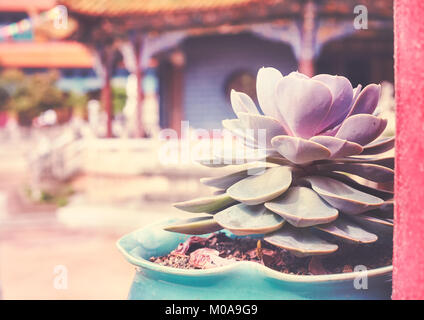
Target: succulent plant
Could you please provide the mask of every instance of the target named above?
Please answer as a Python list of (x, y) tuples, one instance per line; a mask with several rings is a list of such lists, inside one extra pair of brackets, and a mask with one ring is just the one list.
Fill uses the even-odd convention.
[(380, 137), (388, 122), (373, 114), (380, 96), (380, 85), (369, 84), (362, 90), (361, 84), (354, 89), (346, 77), (323, 74), (310, 77), (295, 71), (285, 77), (275, 68), (261, 68), (257, 76), (257, 96), (263, 115), (248, 95), (232, 90), (231, 103), (237, 119), (223, 120), (223, 126), (237, 137), (242, 137), (249, 150), (262, 150), (266, 156), (254, 157), (248, 152), (244, 154), (243, 164), (233, 155), (215, 155), (208, 159), (203, 159), (199, 162), (210, 167), (230, 166), (234, 170), (229, 174), (200, 180), (205, 184), (218, 189), (213, 196), (176, 203), (176, 207), (188, 212), (207, 214), (200, 217), (185, 219), (166, 227), (165, 230), (189, 234), (203, 234), (226, 229), (237, 235), (261, 234), (267, 242), (290, 251), (299, 256), (328, 254), (337, 251), (339, 241), (331, 241), (336, 238), (342, 241), (367, 244), (377, 241), (379, 235), (387, 231), (391, 233), (393, 225), (393, 195), (394, 157), (389, 151), (394, 147), (394, 137)]

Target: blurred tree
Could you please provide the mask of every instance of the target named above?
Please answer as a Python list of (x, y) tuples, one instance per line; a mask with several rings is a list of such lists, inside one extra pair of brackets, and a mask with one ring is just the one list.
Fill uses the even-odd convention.
[(87, 102), (87, 95), (73, 92), (64, 92), (55, 85), (60, 76), (59, 72), (54, 70), (32, 74), (24, 74), (21, 70), (13, 69), (8, 69), (0, 73), (0, 110), (8, 110), (17, 114), (20, 125), (31, 125), (32, 119), (48, 109), (71, 108), (78, 113), (84, 115)]
[(126, 89), (121, 87), (112, 87), (112, 102), (114, 113), (115, 114), (122, 113), (124, 107), (127, 99)]
[(3, 111), (7, 109), (7, 105), (10, 99), (10, 96), (8, 92), (5, 88), (1, 87), (0, 88), (0, 111)]
[[(78, 116), (86, 117), (86, 109), (88, 100), (92, 98), (99, 99), (99, 89), (85, 94), (73, 92), (65, 92), (56, 87), (55, 83), (60, 77), (59, 72), (54, 70), (50, 71), (31, 74), (25, 74), (21, 70), (13, 69), (7, 69), (0, 73), (0, 110), (7, 110), (17, 114), (18, 120), (21, 125), (31, 125), (32, 119), (48, 109), (71, 108)], [(127, 97), (125, 88), (119, 87), (112, 87), (113, 107), (115, 114), (121, 113), (125, 105)]]
[(51, 71), (29, 75), (23, 73), (22, 71), (12, 69), (1, 72), (0, 79), (0, 87), (7, 92), (9, 98), (5, 107), (9, 110), (13, 111), (17, 113), (20, 124), (25, 125), (30, 125), (33, 118), (39, 115), (40, 113), (49, 109), (55, 109), (63, 106), (63, 102), (64, 95), (62, 91), (55, 86), (55, 84), (59, 77), (58, 71)]
[(65, 100), (65, 106), (68, 107), (72, 108), (74, 114), (75, 114), (81, 117), (85, 118), (87, 113), (87, 106), (88, 98), (87, 94), (83, 94), (74, 92), (69, 92), (65, 93), (65, 95), (66, 99)]
[[(125, 105), (127, 97), (126, 90), (125, 88), (117, 86), (112, 86), (112, 104), (114, 112), (114, 114), (118, 114), (123, 112), (122, 111)], [(100, 100), (101, 102), (101, 90), (98, 89), (87, 92), (87, 96), (91, 99)]]

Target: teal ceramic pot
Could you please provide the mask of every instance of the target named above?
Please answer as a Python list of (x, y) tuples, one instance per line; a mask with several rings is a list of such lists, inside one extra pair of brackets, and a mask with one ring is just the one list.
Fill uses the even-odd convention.
[[(227, 266), (204, 270), (185, 270), (162, 266), (149, 261), (149, 257), (165, 255), (175, 249), (180, 242), (184, 242), (189, 236), (163, 231), (162, 226), (173, 222), (176, 220), (169, 220), (163, 223), (154, 224), (133, 232), (122, 237), (117, 243), (119, 249), (130, 263), (136, 266), (136, 273), (128, 297), (130, 299), (248, 299), (256, 300), (271, 299), (391, 299), (391, 286), (392, 270), (390, 266), (367, 271), (367, 289), (355, 289), (355, 279), (362, 277), (363, 273), (348, 273), (317, 276), (303, 276), (284, 274), (276, 271), (254, 262), (238, 262)], [(227, 232), (227, 235), (235, 236)]]

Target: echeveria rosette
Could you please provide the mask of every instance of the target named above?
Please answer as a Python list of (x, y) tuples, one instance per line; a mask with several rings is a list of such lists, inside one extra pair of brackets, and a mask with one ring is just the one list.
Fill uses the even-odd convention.
[(380, 96), (380, 85), (370, 84), (362, 90), (360, 85), (354, 89), (348, 79), (342, 76), (337, 76), (322, 74), (310, 78), (298, 72), (293, 72), (284, 77), (279, 71), (273, 68), (263, 68), (258, 71), (257, 82), (257, 93), (259, 104), (264, 113), (261, 114), (252, 99), (243, 93), (232, 90), (231, 95), (231, 100), (234, 111), (238, 118), (222, 122), (226, 128), (250, 142), (255, 137), (246, 136), (247, 129), (260, 130), (266, 130), (267, 148), (275, 149), (285, 158), (295, 164), (302, 164), (317, 160), (334, 159), (361, 154), (365, 146), (376, 139), (383, 131), (387, 124), (386, 120), (373, 115)]
[[(168, 226), (166, 230), (190, 234), (204, 234), (225, 228), (238, 235), (263, 234), (265, 241), (288, 250), (300, 256), (328, 254), (338, 249), (337, 242), (331, 242), (332, 238), (355, 243), (371, 243), (377, 241), (378, 235), (392, 232), (393, 220), (393, 156), (384, 154), (395, 146), (393, 137), (378, 139), (388, 122), (373, 114), (379, 100), (380, 85), (370, 84), (363, 89), (360, 85), (354, 89), (346, 77), (323, 74), (310, 78), (298, 72), (291, 73), (285, 77), (275, 68), (261, 68), (257, 77), (257, 94), (261, 113), (249, 95), (232, 90), (231, 102), (238, 119), (223, 120), (223, 125), (237, 136), (245, 138), (246, 146), (266, 149), (268, 157), (260, 159), (246, 156), (247, 165), (233, 165), (233, 173), (201, 180), (204, 184), (219, 189), (213, 196), (196, 199), (176, 204), (177, 208), (190, 212), (207, 214), (201, 217), (186, 219), (174, 225)], [(261, 129), (266, 132), (266, 146), (260, 146), (254, 133)]]

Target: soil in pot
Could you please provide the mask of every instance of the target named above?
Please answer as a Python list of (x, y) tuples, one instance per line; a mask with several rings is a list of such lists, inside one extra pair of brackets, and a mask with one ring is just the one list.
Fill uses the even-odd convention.
[(151, 257), (149, 261), (165, 266), (183, 269), (208, 269), (233, 263), (237, 261), (250, 261), (262, 264), (274, 270), (285, 273), (300, 275), (317, 275), (352, 272), (356, 266), (365, 266), (368, 270), (391, 265), (392, 261), (392, 241), (390, 236), (371, 244), (349, 244), (342, 242), (336, 243), (340, 246), (337, 252), (326, 256), (304, 257), (298, 257), (287, 251), (260, 240), (248, 238), (231, 238), (222, 233), (215, 233), (206, 238), (195, 236), (191, 237), (166, 256)]

